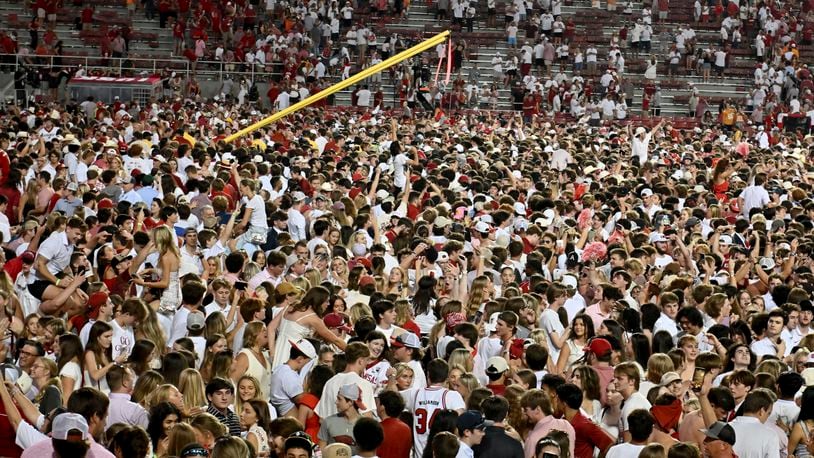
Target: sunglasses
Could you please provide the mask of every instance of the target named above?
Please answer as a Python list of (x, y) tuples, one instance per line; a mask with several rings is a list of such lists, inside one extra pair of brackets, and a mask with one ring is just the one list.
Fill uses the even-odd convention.
[(204, 448), (200, 447), (198, 448), (193, 448), (189, 450), (186, 451), (181, 457), (182, 458), (193, 457), (208, 457), (209, 455), (208, 451)]

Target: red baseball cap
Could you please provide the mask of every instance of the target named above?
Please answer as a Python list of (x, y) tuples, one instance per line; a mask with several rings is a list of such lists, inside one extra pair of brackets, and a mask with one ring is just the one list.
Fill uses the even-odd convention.
[(611, 344), (604, 338), (593, 338), (589, 343), (582, 351), (594, 353), (597, 356), (603, 356), (611, 352), (612, 350)]

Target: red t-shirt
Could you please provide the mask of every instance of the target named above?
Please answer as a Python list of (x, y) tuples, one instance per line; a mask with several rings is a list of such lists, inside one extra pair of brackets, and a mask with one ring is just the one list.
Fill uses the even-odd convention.
[(600, 450), (604, 450), (615, 442), (607, 433), (585, 416), (578, 412), (570, 421), (575, 431), (574, 458), (593, 458), (594, 447), (598, 447)]
[(384, 435), (384, 440), (377, 450), (377, 455), (381, 458), (405, 458), (409, 457), (412, 446), (412, 432), (409, 426), (397, 418), (388, 418), (380, 422)]

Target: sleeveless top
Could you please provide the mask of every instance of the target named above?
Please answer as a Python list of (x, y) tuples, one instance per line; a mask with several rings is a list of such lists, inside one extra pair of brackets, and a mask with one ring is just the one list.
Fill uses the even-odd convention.
[(293, 322), (284, 317), (281, 321), (278, 330), (275, 347), (275, 352), (273, 362), (271, 369), (273, 371), (279, 366), (287, 362), (290, 356), (290, 352), (291, 346), (290, 341), (297, 341), (304, 338), (310, 337), (313, 333), (312, 329), (299, 323), (299, 321), (310, 316), (315, 315), (315, 313), (311, 313), (301, 317)]
[(269, 399), (270, 393), (270, 384), (271, 372), (268, 360), (266, 360), (266, 367), (258, 359), (255, 353), (250, 348), (244, 348), (238, 353), (247, 355), (248, 367), (244, 374), (256, 378), (259, 382), (262, 395), (261, 399)]
[[(812, 456), (808, 451), (804, 440), (801, 440), (797, 445), (794, 450), (794, 454), (796, 458), (808, 458)], [(797, 423), (799, 423), (802, 429), (804, 439), (810, 437), (810, 432), (805, 420)]]
[(256, 436), (258, 443), (258, 448), (255, 455), (258, 456), (264, 453), (266, 457), (270, 451), (268, 436), (265, 430), (255, 423), (254, 425), (249, 428), (248, 433), (252, 433)]
[(569, 339), (565, 342), (569, 348), (570, 352), (568, 359), (566, 361), (566, 365), (564, 369), (567, 374), (571, 369), (576, 362), (585, 355), (582, 346), (577, 345), (573, 339)]
[(313, 415), (305, 420), (305, 431), (311, 438), (314, 443), (318, 443), (318, 435), (321, 425), (321, 420), (316, 411), (316, 407), (320, 400), (321, 399), (310, 393), (304, 393), (300, 398), (296, 405), (303, 405), (309, 408), (313, 411)]

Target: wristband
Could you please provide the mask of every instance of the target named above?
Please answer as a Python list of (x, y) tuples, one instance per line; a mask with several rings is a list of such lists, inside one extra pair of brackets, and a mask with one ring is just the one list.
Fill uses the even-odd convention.
[(60, 285), (61, 279), (57, 279), (57, 282), (56, 280), (55, 286), (59, 286)]

